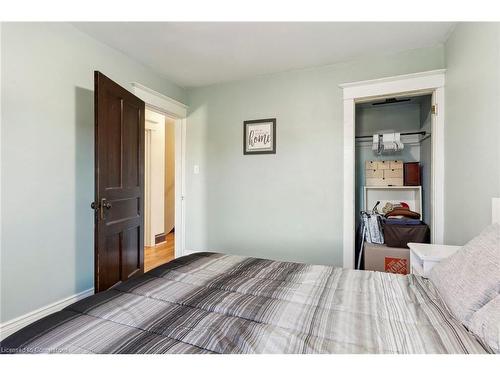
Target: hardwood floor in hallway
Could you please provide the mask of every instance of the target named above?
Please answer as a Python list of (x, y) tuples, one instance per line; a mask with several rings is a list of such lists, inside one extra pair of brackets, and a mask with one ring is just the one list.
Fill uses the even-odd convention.
[(166, 237), (166, 241), (162, 243), (155, 246), (149, 247), (145, 247), (144, 258), (144, 272), (148, 271), (174, 259), (175, 240), (175, 236), (174, 232), (170, 232)]

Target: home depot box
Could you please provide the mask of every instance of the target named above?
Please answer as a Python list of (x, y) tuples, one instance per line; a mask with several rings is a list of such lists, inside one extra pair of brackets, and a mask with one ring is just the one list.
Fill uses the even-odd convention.
[(408, 274), (410, 269), (410, 251), (406, 248), (396, 248), (383, 245), (368, 243), (364, 243), (364, 266), (365, 270), (369, 270), (402, 274)]

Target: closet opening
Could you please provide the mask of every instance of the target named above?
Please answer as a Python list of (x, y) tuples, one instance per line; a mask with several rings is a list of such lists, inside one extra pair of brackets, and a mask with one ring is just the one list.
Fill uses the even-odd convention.
[(355, 268), (378, 271), (406, 274), (410, 272), (410, 253), (407, 243), (414, 242), (430, 243), (433, 225), (432, 203), (432, 120), (433, 106), (432, 93), (387, 96), (355, 103), (355, 142), (354, 146), (355, 156), (355, 194)]
[(175, 154), (175, 119), (146, 107), (145, 116), (145, 206), (144, 271), (146, 272), (173, 259), (175, 255), (175, 166), (176, 161)]

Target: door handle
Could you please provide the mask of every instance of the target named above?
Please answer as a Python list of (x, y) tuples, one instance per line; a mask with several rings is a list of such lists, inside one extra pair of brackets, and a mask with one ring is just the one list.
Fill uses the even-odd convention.
[(101, 220), (104, 220), (104, 208), (108, 210), (112, 208), (112, 204), (108, 201), (107, 200), (106, 198), (102, 198), (100, 204), (100, 214)]
[(103, 219), (103, 216), (101, 207), (102, 207), (100, 203), (93, 201), (90, 206), (94, 211), (95, 212), (100, 211), (101, 214), (100, 215), (101, 219)]
[(108, 209), (112, 208), (112, 204), (108, 201), (107, 200), (106, 198), (102, 198), (101, 201), (101, 207)]
[(96, 211), (99, 210), (100, 212), (100, 216), (101, 220), (104, 220), (104, 208), (109, 210), (110, 209), (112, 208), (112, 204), (105, 198), (102, 198), (100, 202), (101, 203), (92, 202), (91, 204), (91, 208)]

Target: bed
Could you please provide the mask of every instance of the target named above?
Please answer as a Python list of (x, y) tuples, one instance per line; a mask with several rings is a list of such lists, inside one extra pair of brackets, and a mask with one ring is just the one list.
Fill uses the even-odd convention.
[(198, 253), (179, 258), (109, 290), (84, 299), (38, 321), (6, 338), (0, 345), (3, 353), (481, 353), (488, 353), (492, 350), (468, 330), (449, 310), (430, 281), (414, 275), (398, 275), (378, 272), (350, 270), (327, 266), (311, 265), (213, 253)]

